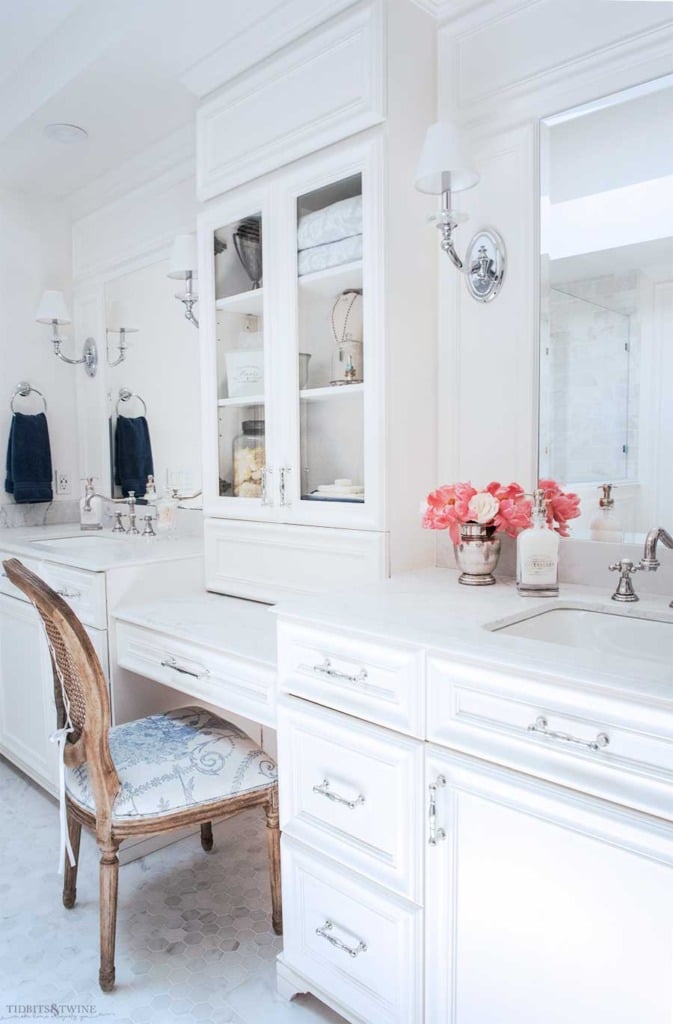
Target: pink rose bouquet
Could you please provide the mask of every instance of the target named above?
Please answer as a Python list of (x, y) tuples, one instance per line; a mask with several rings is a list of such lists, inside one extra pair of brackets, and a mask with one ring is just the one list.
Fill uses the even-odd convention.
[[(455, 484), (442, 486), (428, 495), (423, 511), (422, 524), (424, 528), (438, 530), (448, 529), (453, 544), (460, 543), (460, 525), (470, 523), (491, 527), (512, 537), (531, 525), (532, 500), (516, 482), (504, 486), (497, 482), (491, 482), (482, 490), (477, 490), (469, 481)], [(580, 516), (579, 497), (574, 493), (564, 492), (554, 480), (540, 480), (539, 487), (543, 490), (547, 505), (547, 523), (563, 537), (569, 536), (568, 520)]]
[(440, 487), (428, 495), (423, 512), (422, 524), (424, 528), (439, 530), (448, 529), (453, 544), (460, 543), (460, 525), (470, 523), (494, 528), (513, 537), (530, 524), (532, 503), (519, 484), (513, 482), (508, 485), (492, 482), (482, 490), (476, 490), (469, 481)]

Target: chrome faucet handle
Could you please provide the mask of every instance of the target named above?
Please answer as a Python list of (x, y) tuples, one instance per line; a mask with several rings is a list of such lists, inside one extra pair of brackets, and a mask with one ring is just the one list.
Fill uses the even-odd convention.
[(622, 559), (608, 566), (610, 571), (618, 571), (621, 575), (616, 589), (612, 596), (612, 600), (620, 602), (636, 602), (640, 599), (634, 590), (631, 576), (642, 568), (640, 565), (636, 566), (631, 559)]
[(126, 533), (126, 530), (123, 524), (122, 519), (123, 514), (120, 509), (114, 513), (115, 522), (112, 528), (112, 533)]
[(152, 523), (154, 517), (150, 514), (146, 514), (144, 517), (145, 526), (142, 532), (142, 536), (154, 537), (156, 534), (153, 528)]

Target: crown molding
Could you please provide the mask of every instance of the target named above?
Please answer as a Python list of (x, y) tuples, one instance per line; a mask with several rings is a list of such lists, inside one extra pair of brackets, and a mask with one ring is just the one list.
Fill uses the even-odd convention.
[(413, 1), (433, 13), (441, 25), (454, 27), (457, 32), (461, 32), (476, 28), (502, 16), (530, 5), (536, 0), (415, 0)]
[(193, 124), (189, 124), (125, 161), (67, 197), (65, 203), (73, 221), (80, 219), (102, 207), (114, 202), (150, 182), (160, 181), (167, 183), (180, 181), (195, 175), (195, 129)]

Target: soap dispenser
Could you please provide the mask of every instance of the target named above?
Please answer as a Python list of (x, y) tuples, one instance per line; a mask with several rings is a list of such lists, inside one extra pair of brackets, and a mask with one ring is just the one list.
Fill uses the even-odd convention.
[(158, 497), (154, 477), (152, 474), (147, 476), (146, 488), (143, 500), (148, 504), (156, 504)]
[(102, 529), (103, 512), (103, 502), (100, 496), (96, 495), (95, 490), (93, 477), (87, 477), (85, 481), (85, 490), (83, 498), (80, 501), (80, 522), (81, 530), (98, 530)]
[(604, 483), (598, 488), (602, 493), (599, 503), (599, 512), (590, 522), (590, 539), (594, 541), (622, 543), (624, 536), (622, 527), (616, 516), (612, 494), (615, 485), (609, 483)]
[(536, 596), (554, 596), (558, 594), (558, 565), (559, 535), (547, 524), (547, 509), (543, 490), (537, 489), (534, 494), (534, 502), (531, 514), (532, 525), (517, 536), (517, 589), (521, 595)]

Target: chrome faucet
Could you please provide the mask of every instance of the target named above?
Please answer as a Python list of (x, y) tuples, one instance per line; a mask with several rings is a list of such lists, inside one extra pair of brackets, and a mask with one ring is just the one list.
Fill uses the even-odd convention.
[[(652, 528), (647, 534), (645, 540), (643, 556), (640, 561), (639, 568), (646, 571), (655, 571), (659, 568), (660, 563), (657, 557), (657, 545), (660, 540), (668, 549), (673, 549), (673, 538), (664, 528)], [(673, 608), (673, 601), (671, 601), (669, 606)]]

